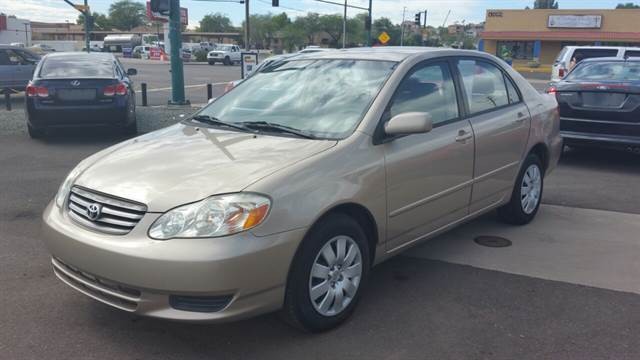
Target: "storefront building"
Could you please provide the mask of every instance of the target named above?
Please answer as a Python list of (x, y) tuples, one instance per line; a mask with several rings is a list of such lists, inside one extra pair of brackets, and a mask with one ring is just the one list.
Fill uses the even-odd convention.
[(583, 45), (640, 46), (640, 9), (590, 10), (526, 9), (528, 10), (487, 10), (485, 30), (481, 35), (479, 49), (501, 57), (507, 49), (515, 64), (537, 62), (544, 65), (550, 65), (564, 46), (577, 45)]

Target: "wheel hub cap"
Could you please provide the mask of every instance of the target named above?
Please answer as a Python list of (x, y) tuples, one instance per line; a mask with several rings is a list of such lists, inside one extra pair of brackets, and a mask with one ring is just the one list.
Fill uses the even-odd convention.
[(527, 214), (531, 214), (537, 207), (540, 201), (542, 185), (542, 178), (540, 168), (534, 164), (528, 167), (523, 178), (521, 186), (521, 200), (522, 210)]
[(340, 313), (350, 304), (357, 292), (362, 274), (362, 258), (360, 250), (357, 244), (350, 236), (337, 236), (328, 241), (320, 250), (312, 266), (309, 282), (309, 293), (311, 301), (316, 311), (323, 316), (334, 316)]

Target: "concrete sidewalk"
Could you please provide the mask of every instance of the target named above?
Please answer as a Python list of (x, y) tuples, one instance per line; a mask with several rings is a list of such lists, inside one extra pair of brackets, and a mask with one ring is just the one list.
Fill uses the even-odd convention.
[[(438, 260), (533, 277), (640, 294), (640, 215), (549, 205), (542, 205), (536, 219), (531, 224), (522, 227), (503, 225), (492, 215), (485, 216), (466, 225), (455, 229), (420, 246), (405, 252), (406, 256)], [(472, 240), (481, 235), (497, 236), (507, 238), (513, 242), (513, 246), (501, 248), (491, 248), (478, 245)]]

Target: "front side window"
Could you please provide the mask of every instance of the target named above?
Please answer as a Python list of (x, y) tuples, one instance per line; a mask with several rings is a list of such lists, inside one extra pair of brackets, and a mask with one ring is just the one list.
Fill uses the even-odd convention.
[(412, 71), (410, 75), (404, 79), (397, 89), (389, 109), (391, 117), (404, 113), (411, 112), (426, 112), (430, 114), (434, 125), (458, 118), (458, 107), (455, 88), (449, 68), (446, 63), (441, 63), (424, 66)]
[(202, 110), (198, 115), (210, 116), (225, 122), (241, 124), (261, 121), (305, 131), (319, 138), (339, 139), (348, 136), (357, 126), (389, 76), (395, 68), (397, 63), (386, 61), (352, 60), (294, 60), (290, 61), (275, 61), (265, 66), (258, 72)]
[(462, 78), (464, 91), (466, 95), (468, 106), (471, 114), (479, 113), (508, 105), (510, 101), (502, 71), (495, 66), (487, 62), (469, 59), (458, 60), (457, 66)]

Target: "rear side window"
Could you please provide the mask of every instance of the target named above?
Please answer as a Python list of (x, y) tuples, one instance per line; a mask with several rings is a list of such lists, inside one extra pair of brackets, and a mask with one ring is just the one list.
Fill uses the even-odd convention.
[(16, 65), (10, 61), (9, 56), (6, 50), (0, 49), (0, 65)]
[(404, 79), (397, 89), (390, 107), (390, 116), (392, 117), (402, 113), (413, 112), (428, 112), (431, 116), (434, 125), (458, 118), (458, 107), (454, 84), (452, 78), (448, 65), (444, 63), (440, 64), (433, 64), (420, 67), (412, 71), (410, 75)]
[(576, 62), (579, 62), (583, 60), (591, 58), (610, 57), (616, 57), (618, 53), (618, 49), (599, 49), (596, 48), (592, 49), (577, 49), (574, 51), (573, 58), (575, 58)]
[(54, 57), (45, 59), (40, 72), (40, 78), (114, 78), (114, 71), (113, 60), (84, 56)]
[(457, 65), (463, 81), (463, 87), (467, 100), (469, 109), (472, 114), (488, 111), (493, 109), (508, 105), (510, 101), (506, 86), (504, 75), (496, 66), (483, 61), (469, 60), (459, 60)]
[(640, 57), (640, 50), (629, 50), (625, 52), (625, 57)]
[(510, 79), (505, 75), (504, 74), (505, 81), (507, 88), (509, 100), (509, 103), (513, 104), (516, 103), (520, 102), (521, 100), (517, 91), (511, 79)]

